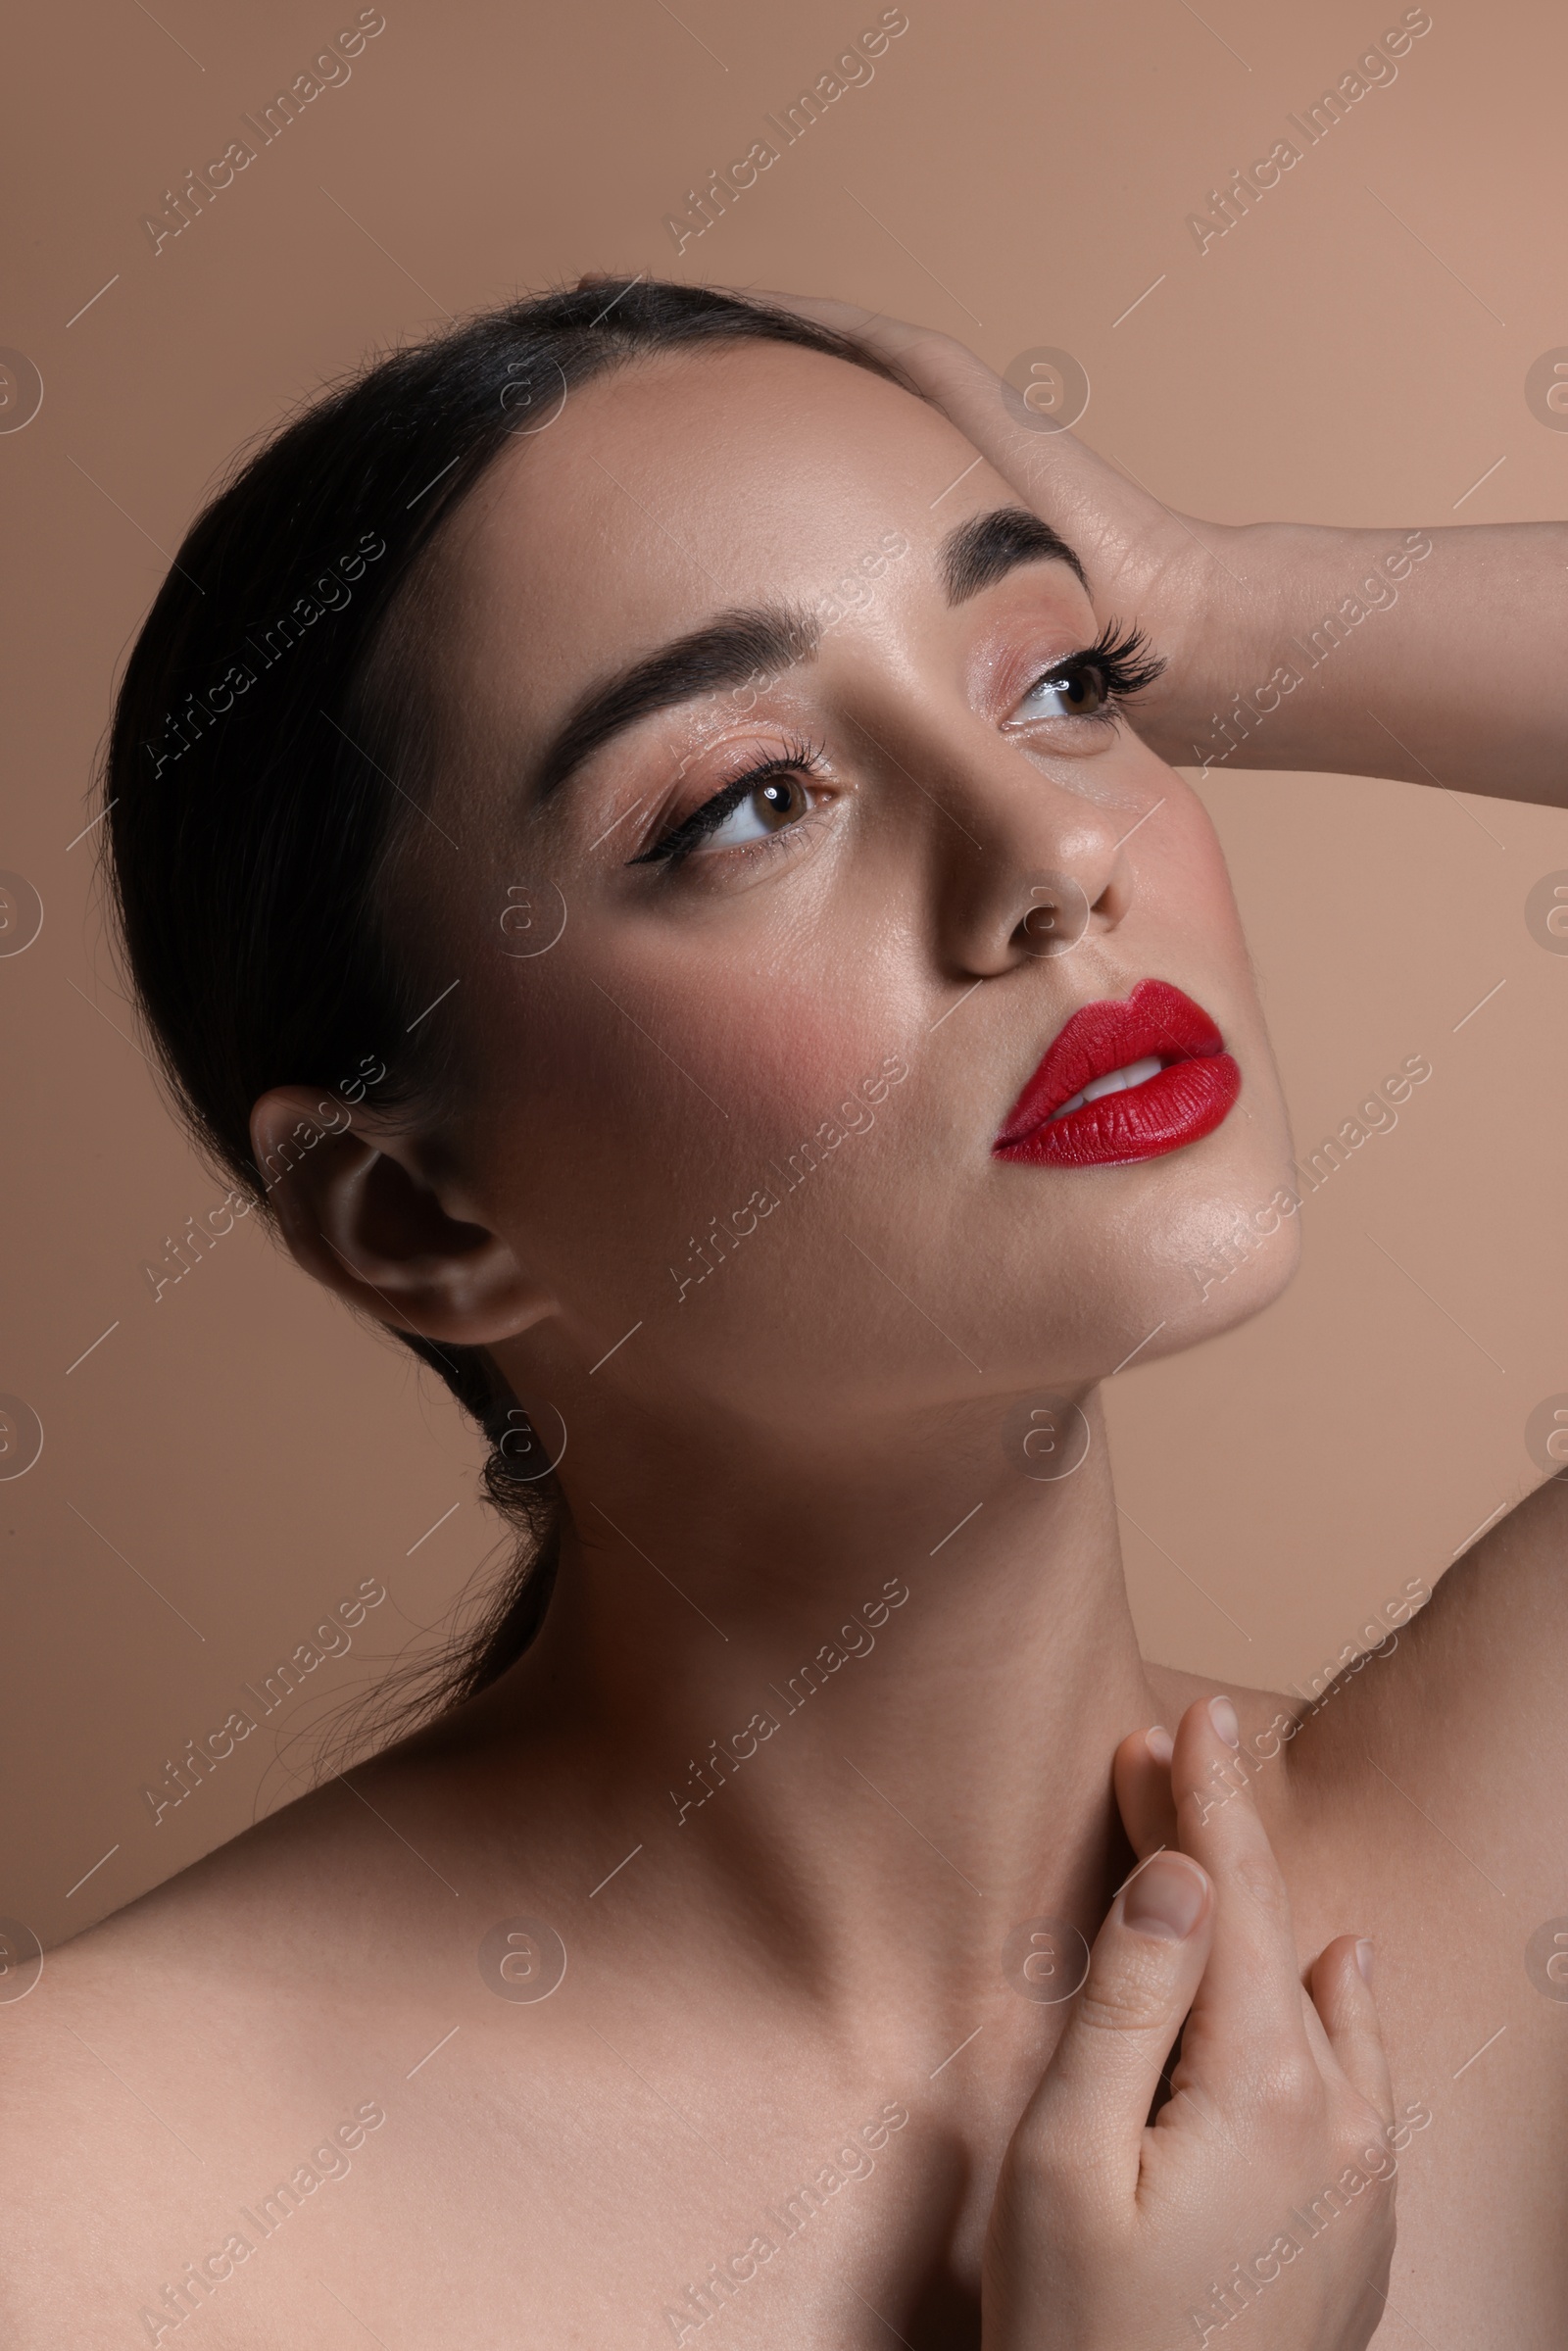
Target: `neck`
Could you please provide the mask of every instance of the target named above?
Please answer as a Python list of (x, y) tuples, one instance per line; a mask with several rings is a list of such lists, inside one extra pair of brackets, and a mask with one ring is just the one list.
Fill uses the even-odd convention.
[(1066, 1477), (1037, 1482), (1000, 1448), (994, 1404), (973, 1444), (892, 1433), (839, 1461), (817, 1458), (785, 1474), (755, 1458), (672, 1474), (576, 1438), (569, 1530), (555, 1596), (536, 1647), (476, 1710), (474, 1724), (515, 1817), (519, 1782), (532, 1814), (547, 1783), (575, 1824), (573, 1880), (644, 1848), (605, 1896), (619, 1908), (657, 1883), (664, 1918), (681, 1909), (671, 1890), (684, 1883), (711, 1935), (763, 1935), (770, 1959), (817, 1991), (831, 1984), (855, 1999), (874, 1975), (886, 1999), (957, 2013), (979, 1984), (994, 1987), (1006, 1930), (1031, 1916), (1072, 1919), (1090, 1938), (1128, 1861), (1110, 1790), (1109, 1760), (1119, 1739), (1157, 1718), (1126, 1602), (1102, 1416), (1087, 1396), (1088, 1453)]

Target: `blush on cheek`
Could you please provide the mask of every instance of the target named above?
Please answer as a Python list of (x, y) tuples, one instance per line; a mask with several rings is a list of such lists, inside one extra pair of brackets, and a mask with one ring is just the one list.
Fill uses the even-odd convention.
[[(866, 1002), (847, 1003), (840, 969), (825, 964), (808, 976), (746, 973), (738, 984), (732, 975), (717, 1005), (707, 988), (695, 994), (659, 1034), (667, 1051), (677, 1055), (728, 1113), (725, 1151), (738, 1146), (744, 1155), (734, 1163), (740, 1173), (761, 1160), (754, 1182), (765, 1175), (768, 1160), (830, 1122), (842, 1133), (862, 1132), (875, 1124), (877, 1113), (860, 1096), (861, 1079), (875, 1076), (900, 1036), (892, 1012), (880, 1026)], [(694, 1094), (680, 1114), (685, 1121), (703, 1112), (702, 1099)]]
[(1191, 786), (1172, 772), (1166, 806), (1138, 833), (1130, 875), (1130, 897), (1153, 934), (1190, 941), (1204, 957), (1236, 968), (1242, 1002), (1253, 995), (1250, 959), (1224, 852), (1208, 809)]
[(738, 1242), (742, 1258), (756, 1251), (769, 1191), (788, 1185), (787, 1156), (808, 1140), (821, 1164), (826, 1123), (841, 1135), (876, 1126), (884, 1114), (861, 1099), (861, 1080), (877, 1080), (903, 1035), (899, 1022), (846, 994), (838, 961), (802, 953), (800, 970), (731, 950), (703, 958), (663, 932), (634, 958), (624, 934), (592, 936), (586, 923), (535, 962), (512, 962), (500, 952), (470, 1002), (481, 1032), (474, 1059), (490, 1097), (482, 1143), (485, 1188), (507, 1227), (533, 1232), (564, 1294), (593, 1314), (595, 1298), (656, 1280), (718, 1220), (721, 1247)]

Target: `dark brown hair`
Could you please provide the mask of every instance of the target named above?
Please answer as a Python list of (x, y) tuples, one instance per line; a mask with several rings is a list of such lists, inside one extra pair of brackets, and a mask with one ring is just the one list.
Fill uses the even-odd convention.
[[(851, 339), (790, 314), (706, 288), (643, 279), (602, 279), (517, 301), (390, 356), (316, 400), (235, 470), (194, 522), (135, 642), (117, 702), (103, 782), (112, 896), (132, 981), (166, 1076), (199, 1148), (266, 1209), (270, 1180), (251, 1152), (250, 1111), (268, 1088), (298, 1082), (391, 1112), (440, 1100), (456, 1065), (452, 1029), (416, 1020), (417, 976), (383, 919), (387, 867), (414, 820), (396, 778), (412, 756), (410, 695), (388, 677), (389, 614), (441, 527), (518, 434), (534, 434), (548, 463), (548, 424), (577, 385), (645, 354), (748, 339), (802, 345), (904, 382), (894, 368)], [(490, 1440), (486, 1492), (519, 1534), (511, 1572), (448, 1661), (442, 1697), (452, 1703), (485, 1689), (520, 1655), (541, 1623), (559, 1558), (562, 1501), (553, 1477), (526, 1474), (544, 1456), (487, 1351), (397, 1329), (395, 1335), (439, 1375)]]

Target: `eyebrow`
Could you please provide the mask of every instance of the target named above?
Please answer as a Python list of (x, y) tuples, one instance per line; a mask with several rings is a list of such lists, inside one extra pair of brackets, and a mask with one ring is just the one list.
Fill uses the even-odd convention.
[(615, 676), (589, 689), (552, 740), (537, 768), (535, 798), (541, 802), (557, 792), (571, 773), (613, 737), (651, 713), (730, 687), (764, 680), (815, 653), (821, 630), (815, 616), (796, 608), (781, 606), (735, 610), (667, 644)]
[(1087, 593), (1090, 583), (1076, 552), (1047, 523), (1025, 508), (1011, 507), (993, 511), (958, 525), (942, 544), (938, 559), (950, 606), (956, 606), (1024, 563), (1048, 560), (1065, 563)]
[[(537, 805), (555, 795), (573, 773), (610, 741), (652, 713), (729, 688), (755, 683), (764, 686), (784, 670), (814, 656), (823, 631), (817, 613), (799, 606), (781, 605), (735, 609), (669, 642), (618, 673), (588, 688), (550, 742), (537, 763), (532, 797)], [(996, 510), (956, 525), (938, 548), (938, 568), (949, 607), (956, 607), (1026, 563), (1047, 561), (1064, 563), (1087, 592), (1088, 579), (1078, 556), (1051, 526), (1020, 506)]]

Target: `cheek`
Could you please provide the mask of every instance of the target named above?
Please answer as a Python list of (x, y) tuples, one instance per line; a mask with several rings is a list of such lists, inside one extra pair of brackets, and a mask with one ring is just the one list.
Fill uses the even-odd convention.
[[(487, 1127), (479, 1148), (485, 1208), (600, 1351), (643, 1317), (644, 1334), (621, 1373), (665, 1396), (687, 1385), (720, 1395), (732, 1409), (796, 1391), (816, 1398), (898, 1376), (945, 1393), (982, 1361), (999, 1378), (1065, 1369), (1098, 1376), (1161, 1320), (1251, 1311), (1295, 1261), (1294, 1222), (1201, 1305), (1185, 1260), (1205, 1261), (1238, 1217), (1272, 1198), (1289, 1157), (1273, 1064), (1224, 857), (1205, 808), (1181, 778), (1163, 775), (1168, 807), (1140, 833), (1112, 959), (1127, 974), (1168, 975), (1210, 1005), (1245, 1070), (1244, 1109), (1211, 1150), (1098, 1186), (999, 1184), (988, 1147), (1023, 1060), (1043, 1047), (1044, 995), (1011, 985), (931, 1032), (931, 945), (889, 912), (907, 902), (896, 873), (858, 894), (825, 892), (788, 927), (769, 927), (764, 886), (751, 908), (699, 911), (688, 924), (600, 922), (578, 908), (551, 953), (473, 974)], [(916, 1275), (922, 1320), (906, 1298)], [(886, 1085), (888, 1058), (908, 1077)]]
[(1190, 786), (1176, 777), (1169, 805), (1173, 820), (1168, 833), (1154, 845), (1156, 862), (1140, 868), (1140, 880), (1154, 900), (1161, 920), (1209, 955), (1233, 958), (1250, 974), (1239, 911), (1220, 838), (1204, 805)]
[(1279, 1084), (1257, 992), (1255, 974), (1223, 848), (1208, 811), (1189, 785), (1173, 776), (1172, 825), (1141, 861), (1134, 886), (1134, 920), (1128, 927), (1128, 942), (1136, 932), (1138, 954), (1155, 970), (1165, 941), (1180, 941), (1182, 956), (1210, 978), (1214, 999), (1209, 1006), (1225, 1032), (1227, 1046), (1243, 1066), (1249, 1117), (1272, 1127), (1278, 1111)]
[(586, 924), (549, 955), (491, 974), (483, 1008), (481, 1070), (494, 1106), (484, 1151), (506, 1215), (554, 1257), (563, 1286), (579, 1298), (584, 1270), (594, 1265), (621, 1292), (628, 1277), (664, 1276), (663, 1260), (710, 1221), (740, 1209), (755, 1191), (778, 1184), (787, 1156), (828, 1121), (871, 1123), (879, 1114), (860, 1092), (902, 1041), (890, 1019), (879, 1017), (873, 990), (827, 983), (819, 952), (760, 959), (732, 950), (673, 954), (669, 937), (589, 937)]

